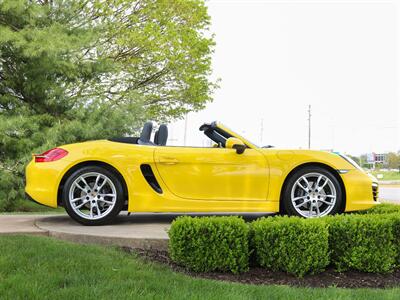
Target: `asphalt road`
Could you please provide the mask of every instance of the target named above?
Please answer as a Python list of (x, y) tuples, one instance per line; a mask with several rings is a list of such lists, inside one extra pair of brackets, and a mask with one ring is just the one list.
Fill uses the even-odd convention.
[(400, 204), (400, 186), (392, 186), (394, 187), (386, 186), (382, 186), (382, 184), (379, 188), (379, 198), (383, 200), (392, 201), (398, 201)]

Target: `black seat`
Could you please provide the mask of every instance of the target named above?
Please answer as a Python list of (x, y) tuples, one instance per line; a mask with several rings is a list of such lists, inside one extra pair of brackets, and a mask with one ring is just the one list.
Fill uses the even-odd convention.
[(151, 122), (146, 122), (143, 127), (142, 131), (138, 140), (138, 144), (143, 145), (154, 145), (150, 140), (151, 135), (153, 127), (153, 123)]
[(162, 146), (165, 146), (167, 142), (168, 136), (168, 127), (164, 124), (162, 124), (156, 132), (154, 138), (154, 144)]

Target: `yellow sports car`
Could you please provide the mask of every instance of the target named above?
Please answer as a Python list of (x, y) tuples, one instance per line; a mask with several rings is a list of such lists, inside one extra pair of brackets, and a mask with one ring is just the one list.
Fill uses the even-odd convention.
[(126, 137), (64, 145), (34, 156), (26, 169), (26, 192), (31, 199), (51, 207), (63, 206), (73, 219), (85, 225), (97, 225), (109, 223), (123, 210), (131, 212), (276, 212), (308, 218), (324, 216), (341, 212), (367, 209), (378, 203), (378, 184), (375, 178), (367, 174), (351, 159), (343, 155), (323, 151), (303, 150), (284, 150), (271, 147), (260, 148), (218, 122), (203, 125), (199, 128), (212, 142), (210, 147), (179, 147), (166, 145), (168, 134), (167, 126), (161, 124), (151, 140), (154, 125), (147, 121), (139, 138)]

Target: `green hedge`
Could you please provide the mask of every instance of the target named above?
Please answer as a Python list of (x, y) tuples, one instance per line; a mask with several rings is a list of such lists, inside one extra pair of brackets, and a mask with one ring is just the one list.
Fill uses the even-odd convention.
[(394, 236), (394, 219), (389, 215), (385, 216), (379, 215), (344, 215), (334, 217), (326, 218), (329, 229), (329, 244), (331, 252), (331, 261), (338, 271), (353, 269), (366, 272), (388, 272), (392, 271), (396, 263), (397, 251)]
[(361, 214), (383, 214), (400, 213), (400, 205), (390, 204), (387, 203), (383, 204), (377, 205), (367, 210), (358, 212)]
[(329, 263), (328, 237), (329, 233), (327, 227), (322, 219), (317, 219), (309, 220), (291, 217), (276, 217), (272, 218), (263, 218), (252, 223), (252, 227), (255, 250), (258, 263), (262, 266), (270, 269), (283, 271), (294, 274), (301, 277), (307, 273), (317, 273), (324, 269)]
[(400, 207), (393, 205), (381, 205), (361, 214), (348, 214), (309, 220), (295, 217), (269, 217), (260, 219), (248, 224), (238, 217), (206, 217), (202, 218), (180, 217), (173, 222), (169, 231), (170, 241), (169, 247), (172, 260), (195, 271), (203, 272), (214, 271), (230, 271), (236, 273), (248, 270), (249, 260), (265, 268), (283, 271), (300, 276), (311, 273), (317, 273), (323, 270), (327, 265), (333, 265), (339, 272), (351, 269), (366, 272), (377, 272), (382, 273), (389, 272), (400, 266)]
[(248, 235), (248, 226), (241, 218), (235, 217), (205, 217), (201, 218), (183, 217), (179, 217), (173, 222), (169, 231), (170, 245), (169, 243), (170, 256), (174, 261), (195, 271), (205, 272), (218, 270), (221, 271), (230, 271), (234, 273), (242, 272), (248, 270), (249, 258)]

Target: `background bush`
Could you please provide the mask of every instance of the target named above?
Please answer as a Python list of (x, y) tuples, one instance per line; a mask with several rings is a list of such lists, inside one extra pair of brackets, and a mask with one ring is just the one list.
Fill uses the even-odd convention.
[(329, 229), (329, 245), (331, 252), (331, 260), (338, 271), (344, 271), (349, 269), (353, 269), (366, 272), (391, 272), (395, 266), (397, 255), (398, 255), (394, 238), (394, 232), (395, 218), (390, 215), (385, 216), (379, 215), (354, 215), (345, 215), (325, 218)]
[(196, 271), (205, 272), (218, 270), (221, 271), (231, 271), (236, 273), (248, 270), (249, 251), (248, 242), (248, 227), (242, 219), (237, 217), (208, 217), (196, 218), (185, 216), (176, 219), (172, 224), (168, 233), (170, 238), (169, 245), (170, 255), (171, 259), (177, 263)]
[(263, 218), (252, 223), (252, 231), (253, 241), (255, 248), (257, 260), (261, 266), (294, 274), (301, 277), (307, 273), (316, 273), (322, 270), (329, 264), (328, 235), (328, 230), (323, 220), (319, 219), (307, 220), (295, 217), (274, 217), (272, 218)]

